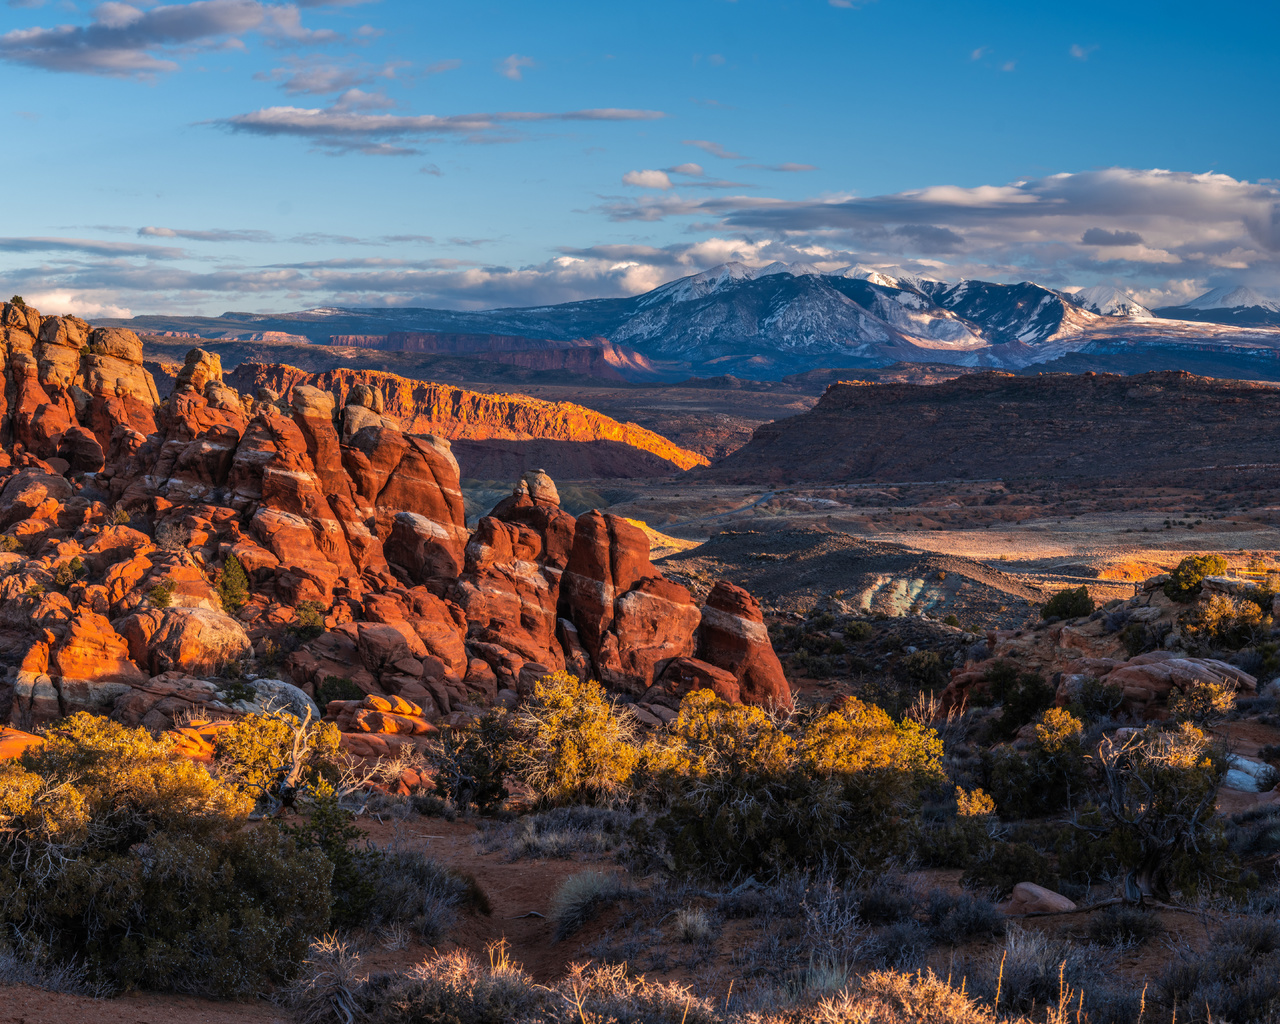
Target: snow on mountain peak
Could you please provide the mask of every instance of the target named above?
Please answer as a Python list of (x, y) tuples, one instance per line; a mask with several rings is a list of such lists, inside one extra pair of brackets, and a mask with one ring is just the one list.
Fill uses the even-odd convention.
[(729, 261), (693, 275), (675, 280), (652, 291), (645, 298), (644, 305), (650, 305), (658, 301), (682, 302), (700, 298), (712, 293), (731, 283), (755, 279), (759, 273), (756, 269), (737, 261)]
[(1106, 285), (1095, 285), (1075, 293), (1072, 297), (1076, 304), (1087, 311), (1102, 315), (1142, 318), (1153, 318), (1152, 312), (1129, 295), (1112, 286)]
[(1184, 308), (1203, 310), (1259, 307), (1274, 312), (1280, 312), (1280, 301), (1269, 298), (1245, 286), (1225, 286), (1215, 288), (1184, 304)]
[[(898, 278), (887, 273), (883, 270), (860, 264), (856, 264), (837, 272), (838, 276), (859, 280), (865, 280), (872, 284), (878, 285), (883, 287), (900, 288), (901, 285)], [(900, 270), (895, 266), (894, 270)]]
[(776, 261), (757, 271), (756, 278), (786, 273), (793, 276), (818, 275), (822, 273), (818, 268), (809, 263), (799, 262), (789, 264), (781, 261)]

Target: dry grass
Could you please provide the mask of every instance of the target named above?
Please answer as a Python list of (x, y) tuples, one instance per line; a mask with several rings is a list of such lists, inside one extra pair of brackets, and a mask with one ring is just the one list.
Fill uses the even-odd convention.
[[(625, 966), (574, 965), (562, 980), (541, 986), (508, 958), (506, 946), (498, 942), (489, 948), (488, 964), (462, 950), (435, 956), (403, 974), (360, 979), (354, 975), (358, 962), (342, 944), (327, 940), (313, 948), (312, 975), (294, 987), (292, 1003), (302, 1024), (396, 1024), (414, 1021), (446, 1021), (450, 1024), (995, 1024), (998, 1018), (1009, 1024), (1030, 1024), (1025, 1017), (999, 1017), (954, 985), (930, 973), (873, 972), (857, 979), (841, 968), (814, 968), (812, 982), (790, 992), (773, 992), (770, 999), (739, 1010), (730, 999), (709, 999), (677, 983), (656, 983), (634, 975)], [(1047, 1024), (1078, 1024), (1055, 1002)]]

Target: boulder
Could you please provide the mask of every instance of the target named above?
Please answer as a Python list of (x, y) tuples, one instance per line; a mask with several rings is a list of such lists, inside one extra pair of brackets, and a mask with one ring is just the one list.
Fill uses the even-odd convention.
[(739, 683), (741, 700), (745, 703), (789, 709), (793, 707), (791, 692), (778, 658), (772, 647), (759, 605), (746, 590), (720, 580), (712, 589), (702, 610), (702, 618), (698, 633), (698, 657), (707, 663), (732, 673)]
[(1015, 885), (1009, 901), (1002, 908), (1006, 915), (1017, 915), (1047, 913), (1060, 913), (1077, 909), (1076, 904), (1065, 896), (1031, 882), (1020, 882)]
[(204, 608), (171, 608), (162, 611), (157, 629), (146, 642), (146, 664), (153, 676), (173, 670), (197, 676), (217, 674), (228, 661), (238, 661), (251, 651), (250, 640), (241, 624), (220, 611)]

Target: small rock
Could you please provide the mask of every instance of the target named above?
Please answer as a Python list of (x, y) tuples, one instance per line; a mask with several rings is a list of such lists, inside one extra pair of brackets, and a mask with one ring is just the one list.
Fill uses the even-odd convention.
[(1021, 882), (1015, 885), (1009, 903), (1004, 906), (1004, 913), (1008, 915), (1039, 913), (1063, 912), (1077, 909), (1075, 903), (1059, 893), (1030, 882)]

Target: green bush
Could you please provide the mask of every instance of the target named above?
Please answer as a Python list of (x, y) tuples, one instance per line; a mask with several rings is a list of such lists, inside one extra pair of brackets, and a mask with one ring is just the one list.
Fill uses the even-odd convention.
[(1087, 586), (1083, 585), (1077, 588), (1069, 588), (1058, 592), (1046, 602), (1041, 611), (1042, 619), (1056, 618), (1061, 619), (1072, 619), (1090, 615), (1094, 610), (1095, 604), (1089, 594)]
[(999, 897), (1007, 896), (1018, 882), (1028, 881), (1053, 889), (1060, 883), (1049, 859), (1026, 842), (993, 842), (962, 876), (962, 885), (984, 892), (989, 892)]
[(1225, 575), (1228, 568), (1226, 560), (1221, 555), (1211, 554), (1207, 555), (1185, 557), (1172, 572), (1170, 580), (1164, 584), (1164, 591), (1167, 596), (1176, 601), (1190, 603), (1200, 594), (1204, 577)]
[(310, 816), (298, 825), (281, 827), (301, 851), (320, 851), (332, 866), (331, 890), (332, 894), (330, 923), (336, 927), (349, 927), (362, 922), (376, 893), (374, 878), (378, 853), (370, 848), (358, 848), (353, 845), (364, 838), (364, 832), (354, 825), (354, 813), (341, 807), (333, 788), (322, 780), (314, 789)]
[(993, 726), (996, 735), (1005, 738), (1013, 736), (1019, 728), (1030, 722), (1042, 711), (1051, 705), (1056, 694), (1055, 689), (1036, 673), (1020, 671), (1014, 662), (998, 661), (989, 669), (984, 676), (990, 697), (1003, 705), (1002, 713)]
[(920, 650), (907, 655), (900, 660), (896, 667), (896, 674), (909, 686), (919, 690), (933, 691), (946, 685), (948, 675), (942, 663), (941, 657), (937, 652)]
[(470, 726), (442, 730), (439, 738), (426, 752), (433, 770), (436, 794), (441, 798), (450, 802), (455, 809), (465, 811), (474, 805), (482, 814), (498, 809), (509, 794), (504, 782), (510, 770), (512, 731), (507, 713), (502, 708), (492, 708)]
[(348, 677), (340, 677), (328, 674), (316, 690), (316, 702), (323, 713), (331, 701), (340, 700), (362, 700), (366, 694)]
[(257, 992), (294, 974), (311, 936), (328, 921), (330, 864), (320, 853), (300, 851), (273, 827), (246, 827), (251, 801), (197, 764), (174, 753), (170, 742), (83, 712), (57, 723), (43, 747), (31, 747), (20, 760), (0, 763), (0, 909), (9, 939), (50, 965), (80, 960), (96, 982), (117, 989), (144, 987), (225, 996)]
[(225, 611), (233, 615), (240, 611), (248, 597), (249, 589), (249, 581), (241, 563), (233, 554), (229, 554), (216, 578), (216, 588)]
[(0, 535), (0, 550), (11, 553), (16, 552), (23, 551), (24, 547), (20, 539), (10, 534)]
[(292, 629), (299, 639), (305, 641), (313, 639), (319, 636), (325, 631), (324, 620), (326, 611), (323, 605), (315, 601), (303, 601), (295, 608), (297, 620)]
[(10, 299), (10, 303), (14, 306), (25, 309), (26, 305), (22, 296), (14, 294)]
[(64, 590), (79, 579), (85, 569), (81, 558), (77, 556), (59, 566), (54, 577), (54, 585)]
[(158, 608), (169, 608), (172, 603), (172, 598), (176, 585), (174, 581), (167, 579), (147, 589), (145, 596), (150, 602)]
[(845, 626), (843, 632), (846, 640), (853, 643), (861, 643), (871, 640), (875, 635), (874, 627), (870, 623), (862, 621), (852, 621)]
[(1224, 753), (1209, 736), (1188, 722), (1172, 729), (1153, 725), (1120, 741), (1106, 736), (1093, 754), (1092, 795), (1096, 803), (1079, 815), (1074, 843), (1061, 850), (1062, 860), (1074, 871), (1096, 875), (1104, 871), (1128, 874), (1128, 885), (1150, 896), (1205, 885), (1217, 888), (1236, 884), (1239, 869), (1228, 852), (1223, 821), (1215, 816), (1215, 798), (1228, 767)]

